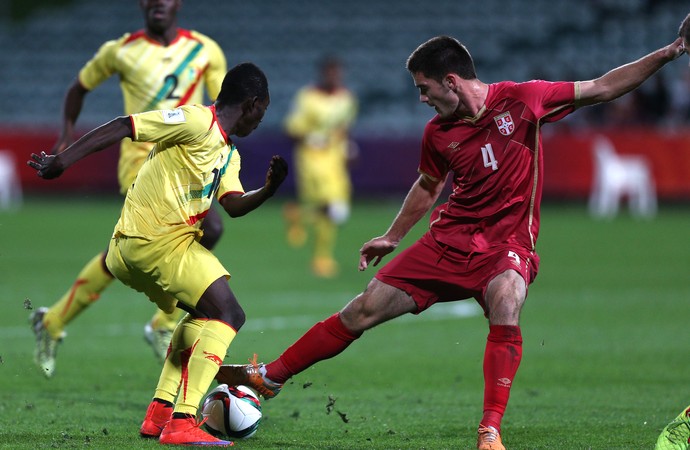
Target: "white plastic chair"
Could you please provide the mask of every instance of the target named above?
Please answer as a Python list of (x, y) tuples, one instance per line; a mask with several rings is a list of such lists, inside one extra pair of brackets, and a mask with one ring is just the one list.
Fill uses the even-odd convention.
[(12, 153), (8, 151), (0, 150), (0, 210), (6, 210), (19, 207), (21, 205), (23, 196), (20, 182), (14, 157)]
[(613, 145), (609, 139), (600, 135), (595, 138), (592, 150), (594, 159), (594, 175), (592, 188), (589, 199), (589, 209), (592, 216), (603, 218), (613, 218), (618, 214), (620, 206), (624, 199), (627, 199), (631, 214), (637, 217), (653, 217), (657, 210), (657, 202), (655, 186), (649, 162), (643, 155), (621, 155), (617, 154)]

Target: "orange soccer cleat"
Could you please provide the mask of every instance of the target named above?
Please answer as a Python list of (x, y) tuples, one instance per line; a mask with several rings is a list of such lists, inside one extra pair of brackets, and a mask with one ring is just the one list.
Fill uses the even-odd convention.
[(505, 450), (501, 440), (500, 434), (497, 429), (491, 426), (487, 427), (480, 425), (478, 430), (477, 449), (480, 450)]
[(250, 364), (242, 365), (221, 365), (215, 378), (220, 383), (226, 384), (230, 386), (244, 385), (253, 389), (267, 399), (273, 398), (279, 393), (282, 388), (283, 384), (274, 382), (262, 375), (263, 363), (256, 363), (257, 357), (255, 353), (253, 359), (250, 359)]

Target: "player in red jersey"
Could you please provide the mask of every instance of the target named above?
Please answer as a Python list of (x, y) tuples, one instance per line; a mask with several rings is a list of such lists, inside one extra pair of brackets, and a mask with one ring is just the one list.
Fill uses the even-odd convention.
[(317, 362), (337, 355), (370, 328), (407, 313), (419, 314), (435, 303), (475, 298), (485, 311), (489, 327), (484, 359), (484, 412), (478, 430), (477, 449), (504, 449), (500, 435), (501, 423), (508, 401), (510, 390), (522, 356), (522, 340), (519, 319), (529, 285), (535, 279), (539, 261), (535, 248), (538, 232), (543, 168), (540, 129), (542, 124), (561, 119), (579, 107), (610, 101), (634, 89), (663, 66), (685, 52), (680, 39), (631, 63), (617, 68), (596, 79), (577, 82), (549, 82), (545, 81), (484, 83), (477, 78), (472, 58), (466, 48), (454, 38), (440, 35), (424, 43), (408, 57), (407, 66), (420, 93), (420, 101), (434, 108), (438, 114), (427, 124), (423, 137), (419, 177), (410, 190), (398, 214), (385, 234), (366, 242), (360, 250), (359, 270), (378, 264), (384, 256), (394, 251), (403, 237), (436, 203), (449, 175), (454, 185), (448, 200), (433, 211), (428, 232), (379, 271), (363, 293), (359, 294), (339, 312), (316, 324), (271, 364), (222, 366), (216, 379), (222, 383), (251, 385), (267, 398), (274, 397), (288, 379)]

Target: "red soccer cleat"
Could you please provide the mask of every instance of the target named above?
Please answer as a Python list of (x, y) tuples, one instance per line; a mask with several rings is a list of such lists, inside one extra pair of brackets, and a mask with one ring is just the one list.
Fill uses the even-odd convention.
[(219, 439), (207, 433), (200, 428), (204, 421), (197, 423), (194, 417), (192, 417), (178, 419), (172, 418), (162, 432), (159, 438), (160, 444), (195, 446), (212, 446), (227, 447), (235, 445), (232, 441), (227, 441)]
[(140, 429), (140, 435), (145, 438), (158, 438), (163, 430), (170, 420), (173, 412), (173, 407), (154, 400), (150, 404), (147, 410), (145, 418)]

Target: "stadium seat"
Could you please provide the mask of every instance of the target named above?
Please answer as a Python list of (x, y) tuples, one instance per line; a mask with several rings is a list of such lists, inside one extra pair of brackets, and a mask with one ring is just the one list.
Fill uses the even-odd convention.
[(614, 218), (619, 211), (621, 203), (627, 199), (630, 211), (635, 217), (652, 217), (656, 214), (657, 206), (657, 201), (654, 181), (649, 163), (643, 156), (635, 155), (618, 155), (612, 143), (607, 137), (600, 135), (595, 138), (593, 148), (594, 172), (593, 183), (589, 199), (589, 210), (592, 216), (600, 218)]

